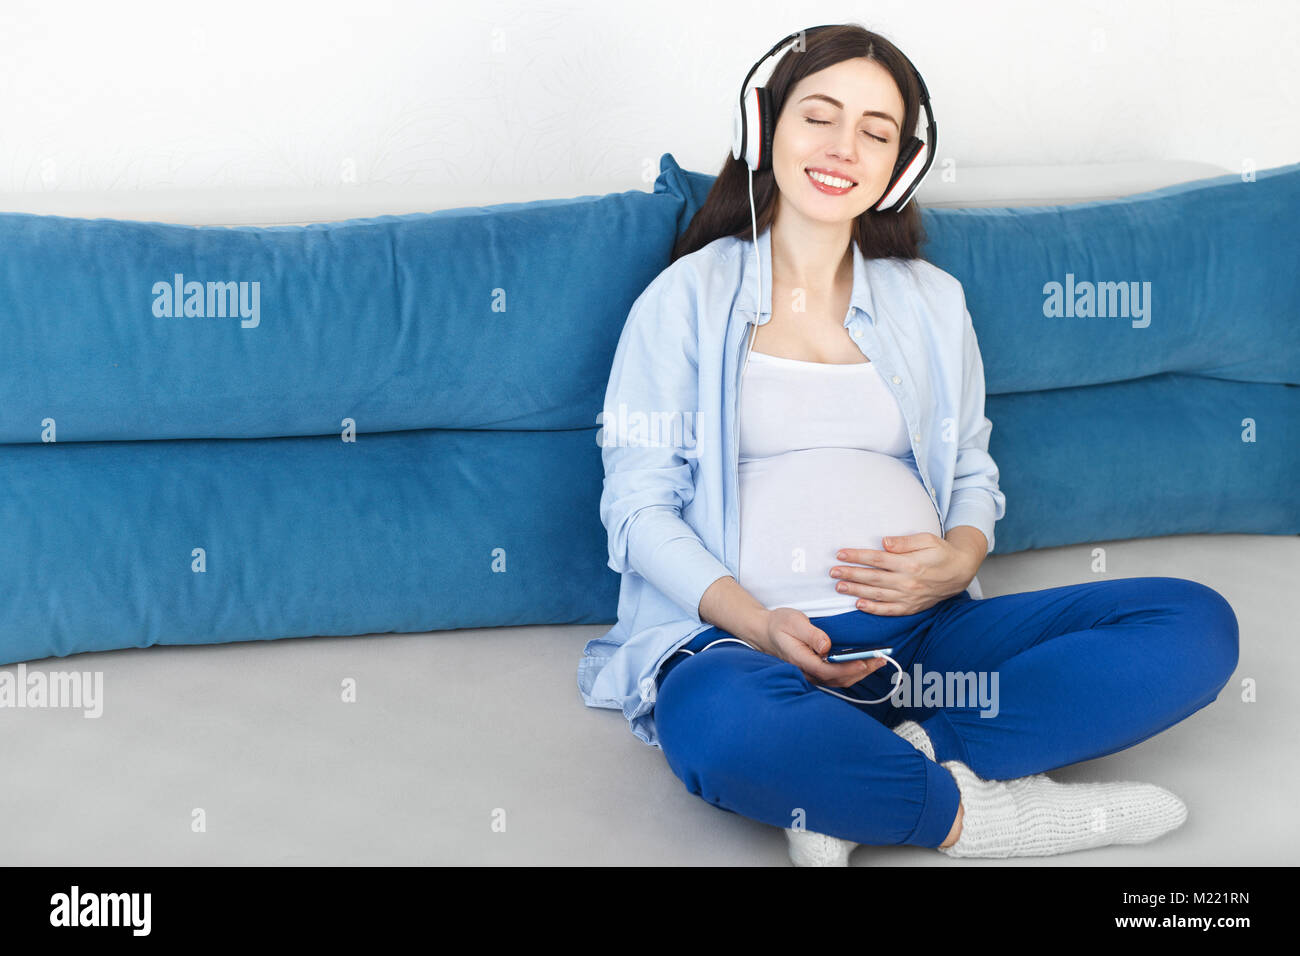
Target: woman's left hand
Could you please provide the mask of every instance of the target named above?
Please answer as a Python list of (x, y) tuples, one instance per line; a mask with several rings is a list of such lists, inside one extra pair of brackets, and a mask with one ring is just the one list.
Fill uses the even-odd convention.
[(885, 550), (844, 548), (838, 554), (839, 560), (856, 564), (839, 564), (832, 567), (831, 573), (840, 592), (858, 596), (858, 609), (877, 615), (900, 616), (918, 613), (966, 589), (973, 579), (979, 565), (972, 552), (929, 532), (884, 538)]

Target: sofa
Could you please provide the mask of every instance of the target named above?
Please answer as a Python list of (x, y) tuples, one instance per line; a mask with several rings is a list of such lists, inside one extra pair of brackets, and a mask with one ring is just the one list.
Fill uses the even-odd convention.
[[(0, 611), (0, 664), (125, 647), (612, 620), (619, 579), (607, 567), (597, 508), (602, 474), (595, 431), (612, 353), (630, 302), (668, 262), (672, 245), (706, 194), (713, 177), (685, 171), (666, 153), (654, 190), (285, 226), (226, 228), (12, 213), (0, 215), (3, 248), (0, 455), (7, 540), (0, 567), (11, 593)], [(1228, 173), (1118, 199), (1063, 205), (925, 210), (926, 257), (962, 281), (984, 358), (991, 447), (1010, 506), (997, 531), (997, 554), (1104, 539), (1215, 532), (1300, 534), (1300, 499), (1292, 492), (1300, 451), (1300, 326), (1292, 320), (1300, 291), (1293, 212), (1300, 197), (1300, 166), (1261, 171), (1252, 183)]]
[[(610, 361), (631, 301), (662, 268), (713, 179), (664, 156), (653, 188), (299, 223), (220, 225), (0, 211), (0, 325), (1, 580), (0, 665), (124, 667), (121, 685), (143, 691), (115, 706), (155, 734), (160, 713), (185, 725), (191, 705), (228, 722), (217, 750), (266, 724), (219, 702), (229, 686), (180, 653), (235, 645), (246, 677), (308, 654), (329, 714), (293, 738), (311, 754), (326, 750), (316, 733), (360, 741), (330, 703), (339, 680), (373, 688), (390, 720), (437, 678), (454, 688), (411, 736), (456, 730), (463, 766), (439, 759), (422, 766), (463, 799), (468, 779), (437, 773), (448, 766), (498, 768), (513, 760), (537, 773), (513, 805), (525, 821), (576, 782), (585, 794), (563, 814), (602, 813), (621, 772), (578, 766), (562, 778), (545, 760), (558, 708), (651, 776), (659, 794), (687, 795), (613, 714), (585, 714), (571, 678), (582, 644), (612, 624), (618, 589), (597, 512), (603, 472), (595, 432)], [(1011, 170), (969, 171), (922, 191), (927, 258), (963, 281), (985, 364), (991, 444), (1009, 506), (981, 579), (996, 594), (998, 558), (1083, 548), (1093, 563), (1100, 543), (1222, 536), (1239, 542), (1269, 535), (1293, 563), (1300, 513), (1293, 477), (1300, 462), (1300, 327), (1295, 322), (1300, 164), (1242, 175), (1189, 164), (1046, 176), (1041, 194), (1018, 195), (1034, 182)], [(511, 842), (468, 840), (469, 823), (418, 842), (354, 840), (354, 859), (391, 861), (410, 852), (461, 852), (477, 862), (510, 857)], [(229, 859), (321, 859), (312, 818), (295, 843), (227, 842)], [(388, 739), (383, 707), (365, 725), (407, 760), (375, 767), (378, 778), (414, 779), (424, 750)], [(372, 653), (418, 654), (424, 665), (370, 671), (372, 683), (345, 676)], [(538, 657), (570, 672), (567, 686), (527, 678), (524, 662)], [(332, 819), (364, 819), (364, 786), (324, 811)], [(297, 784), (268, 750), (259, 787)], [(566, 637), (511, 654), (511, 637), (542, 632)], [(192, 676), (168, 689), (142, 675), (177, 666)], [(71, 753), (96, 752), (80, 723)], [(1149, 562), (1100, 573), (1165, 573)], [(536, 834), (528, 852), (561, 852)], [(34, 808), (43, 785), (34, 777), (25, 789)], [(392, 648), (356, 650), (382, 634)], [(176, 846), (148, 857), (161, 862), (186, 851)]]

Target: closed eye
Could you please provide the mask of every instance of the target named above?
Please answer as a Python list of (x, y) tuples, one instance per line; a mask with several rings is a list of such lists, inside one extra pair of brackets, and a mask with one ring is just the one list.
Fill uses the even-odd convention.
[[(807, 122), (816, 125), (829, 125), (830, 121), (822, 121), (814, 119), (810, 117), (806, 117)], [(867, 134), (867, 135), (881, 143), (887, 142), (886, 138), (879, 137), (864, 130)]]

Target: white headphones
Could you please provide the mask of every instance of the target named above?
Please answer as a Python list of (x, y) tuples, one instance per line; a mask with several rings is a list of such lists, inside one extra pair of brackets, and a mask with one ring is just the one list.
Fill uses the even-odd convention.
[[(746, 77), (734, 110), (732, 154), (734, 159), (743, 160), (752, 172), (770, 169), (772, 145), (776, 119), (770, 93), (765, 87), (757, 86), (746, 92), (750, 80), (761, 65), (793, 39), (801, 39), (808, 30), (803, 30), (785, 37), (753, 65)], [(925, 141), (913, 135), (901, 146), (893, 173), (881, 197), (871, 209), (877, 211), (892, 210), (899, 213), (905, 207), (933, 163), (937, 141), (937, 127), (924, 80), (909, 59), (903, 55), (919, 83), (921, 103), (927, 119)], [(807, 29), (816, 30), (835, 25), (828, 24)]]

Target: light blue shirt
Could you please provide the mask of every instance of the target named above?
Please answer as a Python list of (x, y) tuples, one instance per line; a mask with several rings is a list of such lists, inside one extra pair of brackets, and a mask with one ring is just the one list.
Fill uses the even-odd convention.
[[(578, 667), (577, 683), (586, 706), (621, 709), (636, 737), (658, 747), (653, 711), (657, 670), (675, 651), (711, 625), (699, 618), (699, 599), (717, 578), (737, 575), (739, 551), (738, 412), (742, 374), (757, 327), (771, 319), (770, 228), (759, 235), (762, 272), (761, 309), (754, 309), (758, 277), (753, 242), (724, 236), (668, 265), (634, 301), (616, 349), (598, 429), (605, 474), (599, 511), (608, 535), (609, 567), (621, 574), (617, 623), (602, 637), (588, 641)], [(913, 470), (930, 495), (945, 534), (958, 524), (979, 528), (993, 549), (995, 522), (1006, 514), (997, 466), (987, 451), (992, 424), (984, 415), (985, 385), (982, 360), (960, 281), (924, 260), (865, 259), (853, 242), (853, 290), (844, 326), (896, 397), (911, 436)], [(983, 598), (977, 577), (967, 589), (973, 599)]]

